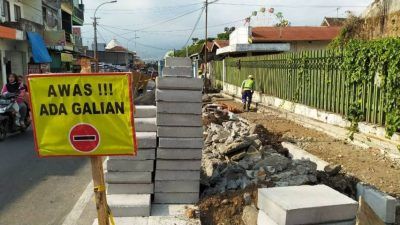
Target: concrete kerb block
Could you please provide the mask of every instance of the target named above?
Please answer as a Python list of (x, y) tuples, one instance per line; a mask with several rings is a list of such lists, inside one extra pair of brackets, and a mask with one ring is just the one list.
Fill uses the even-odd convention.
[(184, 102), (201, 103), (202, 101), (202, 95), (201, 91), (181, 90), (163, 90), (157, 89), (156, 92), (156, 101), (177, 102)]
[(195, 78), (175, 77), (158, 77), (156, 80), (156, 85), (158, 89), (163, 90), (167, 89), (178, 90), (193, 90), (202, 91), (203, 87), (203, 80), (201, 79)]
[(156, 160), (156, 169), (159, 170), (172, 170), (179, 171), (177, 170), (194, 171), (199, 171), (201, 167), (201, 160), (163, 160), (159, 159), (161, 160)]
[(113, 195), (107, 195), (107, 200), (110, 207), (115, 217), (134, 217), (138, 216), (145, 217), (150, 216), (151, 208), (151, 195), (149, 194), (138, 195), (134, 194), (117, 194)]
[(151, 184), (107, 184), (107, 194), (111, 195), (114, 194), (153, 194), (154, 192), (154, 184), (150, 183)]
[(157, 102), (157, 113), (177, 114), (190, 114), (201, 115), (202, 113), (202, 103), (197, 103), (167, 102)]
[(167, 149), (159, 148), (157, 151), (157, 158), (160, 159), (183, 159), (181, 160), (187, 159), (191, 160), (196, 159), (201, 160), (202, 158), (202, 149)]
[(199, 127), (199, 129), (201, 129), (202, 123), (202, 119), (201, 115), (180, 114), (170, 114), (158, 113), (157, 116), (157, 125), (160, 126), (165, 126), (186, 127)]
[(106, 158), (109, 159), (122, 159), (134, 161), (149, 160), (153, 160), (155, 159), (155, 155), (156, 151), (155, 149), (138, 149), (137, 154), (136, 156), (113, 156)]
[(304, 159), (308, 159), (313, 162), (317, 164), (317, 170), (322, 171), (324, 171), (324, 169), (329, 163), (310, 153), (302, 149), (291, 143), (287, 142), (282, 142), (282, 146), (287, 149), (288, 149), (290, 157), (293, 159), (300, 159), (298, 160)]
[(157, 146), (157, 136), (156, 132), (137, 132), (136, 135), (137, 144), (139, 149), (155, 149)]
[(396, 223), (396, 212), (397, 202), (396, 198), (392, 197), (369, 186), (358, 182), (357, 187), (357, 197), (358, 199), (361, 195), (365, 201), (378, 216), (386, 223)]
[(194, 138), (203, 138), (203, 127), (182, 127), (162, 126), (158, 126), (157, 129), (157, 133), (158, 137), (163, 137), (182, 138), (189, 137), (189, 138), (193, 137)]
[(136, 118), (134, 122), (135, 122), (135, 131), (138, 132), (156, 132), (157, 130), (156, 119), (155, 117), (153, 118)]
[(204, 145), (204, 141), (203, 138), (166, 138), (160, 137), (159, 140), (159, 148), (168, 148), (175, 149), (179, 148), (184, 149), (202, 149)]
[(121, 159), (114, 159), (110, 158), (107, 162), (107, 170), (109, 171), (122, 172), (151, 172), (155, 169), (153, 167), (154, 165), (154, 160), (150, 160), (136, 161)]
[[(114, 219), (116, 224), (119, 225), (148, 225), (148, 220), (150, 220), (146, 217), (115, 217)], [(98, 221), (96, 218), (93, 224), (94, 225), (98, 225)]]
[(153, 190), (157, 193), (196, 193), (200, 191), (200, 181), (155, 181), (155, 190)]
[(156, 117), (157, 106), (156, 108), (156, 106), (138, 105), (136, 107), (135, 105), (135, 110), (134, 117), (137, 118), (152, 118)]
[(169, 204), (194, 204), (198, 202), (199, 200), (199, 193), (155, 193), (154, 196), (154, 203)]
[(257, 219), (257, 225), (278, 225), (275, 221), (268, 216), (264, 211), (260, 210), (259, 211)]
[(186, 181), (191, 181), (191, 180), (195, 181), (199, 181), (200, 179), (200, 171), (193, 171), (175, 170), (177, 171), (169, 170), (156, 170), (155, 173), (155, 180), (158, 181), (181, 181), (179, 180)]
[(151, 216), (181, 216), (185, 215), (188, 208), (194, 209), (198, 209), (199, 208), (194, 205), (188, 204), (153, 204), (152, 207)]
[(193, 77), (193, 71), (191, 67), (166, 67), (163, 69), (162, 76), (165, 77), (177, 77), (188, 78)]
[(263, 211), (274, 221), (280, 225), (311, 224), (318, 224), (354, 220), (357, 212), (358, 203), (352, 199), (324, 185), (309, 186), (305, 185), (303, 186), (282, 187), (272, 188), (263, 188), (258, 190), (258, 208)]
[(190, 58), (186, 57), (167, 57), (165, 60), (165, 67), (192, 67), (192, 63)]
[(148, 184), (152, 183), (152, 172), (117, 172), (107, 171), (105, 174), (105, 179), (106, 183), (121, 184), (131, 184), (140, 183), (138, 184), (148, 183)]

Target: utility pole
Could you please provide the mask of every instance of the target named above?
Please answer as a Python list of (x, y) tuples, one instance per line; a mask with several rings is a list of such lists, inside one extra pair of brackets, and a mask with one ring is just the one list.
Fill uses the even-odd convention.
[(98, 61), (97, 52), (98, 48), (97, 37), (97, 17), (94, 17), (93, 28), (94, 26), (94, 52), (95, 66), (94, 70), (96, 70), (93, 72), (98, 72)]
[(205, 3), (205, 52), (204, 56), (205, 64), (205, 79), (207, 79), (206, 74), (207, 76), (207, 48), (208, 40), (207, 42), (208, 36), (208, 0), (206, 0)]

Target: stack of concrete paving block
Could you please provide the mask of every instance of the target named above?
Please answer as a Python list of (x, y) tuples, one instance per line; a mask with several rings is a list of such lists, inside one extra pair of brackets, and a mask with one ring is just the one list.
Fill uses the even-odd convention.
[(258, 225), (296, 225), (301, 224), (305, 225), (312, 224), (337, 225), (354, 225), (357, 211), (358, 203), (352, 199), (340, 193), (325, 185), (317, 185), (315, 186), (296, 186), (288, 187), (266, 188), (259, 189), (258, 194), (258, 208), (260, 209), (258, 217)]
[(122, 156), (107, 158), (107, 171), (105, 175), (105, 179), (107, 184), (107, 193), (108, 203), (113, 212), (115, 217), (149, 216), (151, 208), (151, 196), (154, 192), (154, 186), (153, 177), (155, 154), (157, 143), (156, 132), (157, 128), (156, 123), (156, 106), (136, 106), (135, 121), (136, 136), (138, 148), (138, 153), (136, 157)]
[(156, 88), (157, 118), (157, 134), (159, 138), (159, 145), (157, 150), (157, 154), (155, 178), (155, 187), (154, 202), (158, 203), (184, 204), (197, 203), (199, 196), (201, 159), (203, 144), (203, 135), (201, 111), (202, 105), (202, 91), (203, 83), (201, 79), (193, 78), (190, 59), (186, 58), (167, 58), (162, 77), (157, 78)]

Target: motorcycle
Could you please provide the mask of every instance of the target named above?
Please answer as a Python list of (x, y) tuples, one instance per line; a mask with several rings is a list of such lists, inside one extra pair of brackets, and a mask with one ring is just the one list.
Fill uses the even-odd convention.
[(27, 115), (24, 121), (25, 125), (24, 127), (18, 126), (15, 123), (16, 112), (13, 108), (13, 104), (17, 102), (18, 94), (14, 94), (8, 93), (4, 95), (0, 95), (0, 141), (1, 141), (5, 140), (7, 133), (24, 132), (25, 132), (30, 125), (29, 112), (29, 108), (28, 106)]

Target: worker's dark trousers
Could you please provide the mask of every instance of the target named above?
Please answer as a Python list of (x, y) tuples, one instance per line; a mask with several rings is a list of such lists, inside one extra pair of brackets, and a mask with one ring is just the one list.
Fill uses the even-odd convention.
[(252, 100), (252, 96), (253, 94), (251, 90), (245, 90), (242, 95), (242, 101), (244, 105), (243, 108), (246, 109), (246, 102), (247, 104), (247, 108), (249, 111)]

